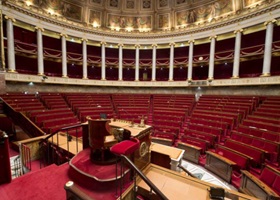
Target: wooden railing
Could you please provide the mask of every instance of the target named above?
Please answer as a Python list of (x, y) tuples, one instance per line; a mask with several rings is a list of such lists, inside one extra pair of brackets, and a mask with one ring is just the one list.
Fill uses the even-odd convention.
[(22, 128), (25, 133), (32, 137), (42, 136), (46, 134), (45, 132), (44, 132), (26, 116), (23, 113), (15, 111), (14, 109), (1, 98), (0, 99), (4, 102), (3, 109), (5, 114), (10, 118), (11, 118), (14, 123)]
[(27, 172), (31, 171), (31, 151), (29, 147), (24, 144), (21, 144), (21, 154), (22, 164), (23, 172)]

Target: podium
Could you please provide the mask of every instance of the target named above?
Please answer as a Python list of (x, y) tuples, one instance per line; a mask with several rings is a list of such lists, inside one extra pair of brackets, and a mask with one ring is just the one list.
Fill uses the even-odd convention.
[(94, 120), (90, 118), (87, 118), (88, 122), (89, 145), (91, 148), (91, 153), (90, 157), (92, 162), (98, 164), (110, 164), (115, 162), (115, 156), (111, 154), (110, 150), (109, 149), (110, 147), (117, 143), (117, 142), (111, 134), (108, 126), (109, 120), (103, 119), (96, 119)]
[[(104, 155), (105, 162), (99, 159), (96, 159), (95, 154), (95, 149), (98, 145), (96, 146), (92, 144), (93, 138), (89, 133), (97, 129), (96, 133), (101, 134), (102, 138), (105, 137), (106, 148), (107, 147), (111, 146), (117, 142), (113, 135), (109, 133), (108, 129), (124, 129), (125, 132), (130, 132), (130, 136), (137, 138), (140, 142), (140, 148), (134, 154), (134, 164), (140, 169), (142, 169), (150, 163), (150, 157), (149, 152), (151, 141), (150, 135), (151, 133), (152, 127), (148, 125), (140, 126), (135, 123), (133, 124), (129, 121), (117, 119), (115, 120), (111, 120), (106, 126), (107, 120), (97, 120), (93, 120), (98, 122), (98, 128), (90, 128), (88, 121), (82, 125), (83, 129), (83, 150), (89, 147), (93, 148), (92, 156), (94, 162), (102, 164), (102, 163), (106, 164), (106, 157), (107, 149)], [(108, 125), (111, 126), (106, 128), (106, 127)], [(102, 153), (101, 156), (102, 159)]]
[(149, 151), (151, 144), (151, 140), (150, 136), (152, 129), (152, 127), (148, 125), (139, 124), (135, 123), (132, 123), (129, 121), (118, 119), (114, 120), (113, 120), (108, 124), (113, 128), (122, 128), (131, 133), (131, 137), (133, 137), (137, 138), (140, 142), (140, 146), (138, 150), (134, 152), (134, 164), (141, 170), (145, 167), (150, 163), (150, 156)]

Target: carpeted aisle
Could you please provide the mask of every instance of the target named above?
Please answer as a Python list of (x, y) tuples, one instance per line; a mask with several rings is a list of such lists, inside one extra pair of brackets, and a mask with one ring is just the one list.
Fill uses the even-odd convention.
[[(116, 199), (116, 185), (115, 180), (116, 166), (115, 164), (99, 166), (91, 163), (89, 155), (90, 151), (91, 150), (87, 149), (81, 152), (70, 161), (71, 166), (67, 163), (59, 166), (53, 164), (44, 168), (35, 170), (17, 178), (13, 179), (11, 183), (0, 185), (0, 199), (3, 200), (66, 200), (66, 192), (64, 188), (65, 184), (69, 181), (73, 181), (75, 185), (93, 199), (112, 200)], [(123, 189), (127, 188), (131, 183), (129, 170), (125, 168), (124, 171), (126, 171), (124, 178), (124, 182)], [(118, 175), (120, 175), (120, 166), (118, 166)]]
[(0, 186), (0, 192), (1, 200), (30, 200), (34, 199), (39, 200), (66, 200), (66, 193), (64, 189), (64, 186), (67, 181), (69, 181), (68, 174), (68, 170), (69, 166), (67, 162), (66, 164), (59, 166), (54, 164), (47, 167), (39, 171), (31, 172), (13, 180), (10, 184), (5, 184)]

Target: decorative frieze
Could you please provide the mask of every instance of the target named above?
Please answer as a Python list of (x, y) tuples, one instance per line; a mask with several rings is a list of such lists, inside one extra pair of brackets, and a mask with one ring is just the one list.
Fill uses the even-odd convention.
[(33, 75), (4, 72), (6, 82), (7, 81), (24, 82), (29, 83), (31, 80), (34, 84), (38, 83), (43, 84), (54, 84), (54, 85), (58, 84), (65, 85), (63, 84), (82, 86), (100, 86), (123, 87), (144, 87), (142, 88), (151, 87), (159, 88), (162, 87), (178, 88), (185, 87), (209, 87), (232, 86), (240, 86), (271, 85), (275, 85), (279, 84), (280, 80), (280, 76), (255, 77), (253, 78), (242, 78), (222, 79), (218, 79), (212, 80), (210, 85), (207, 81), (196, 80), (182, 81), (117, 81), (103, 80), (81, 79), (75, 79), (59, 77), (48, 77), (48, 79), (43, 82), (42, 80), (42, 76), (37, 75)]
[[(4, 14), (11, 10), (19, 12), (35, 18), (42, 21), (58, 25), (66, 29), (67, 28), (81, 32), (94, 34), (104, 36), (128, 38), (136, 38), (140, 39), (149, 38), (156, 38), (177, 37), (212, 30), (231, 25), (253, 18), (255, 18), (266, 13), (271, 13), (271, 17), (276, 18), (275, 14), (280, 7), (278, 0), (268, 3), (264, 3), (267, 1), (258, 1), (256, 8), (245, 9), (238, 11), (238, 15), (235, 15), (234, 11), (230, 8), (233, 1), (216, 1), (208, 5), (204, 5), (206, 1), (199, 1), (201, 5), (205, 6), (210, 9), (206, 9), (208, 13), (204, 21), (198, 20), (198, 11), (190, 8), (189, 12), (184, 13), (185, 11), (179, 8), (175, 15), (171, 14), (170, 10), (158, 13), (147, 18), (146, 11), (144, 14), (146, 18), (144, 19), (142, 14), (137, 17), (136, 18), (140, 28), (143, 29), (142, 22), (146, 20), (145, 24), (145, 28), (147, 27), (147, 23), (150, 24), (148, 35), (144, 30), (139, 34), (139, 28), (133, 29), (135, 34), (127, 34), (126, 30), (120, 31), (112, 31), (107, 29), (110, 16), (115, 13), (105, 12), (109, 15), (102, 16), (101, 11), (103, 9), (95, 10), (91, 7), (85, 8), (78, 5), (62, 1), (63, 6), (61, 6), (56, 10), (58, 14), (52, 14), (42, 10), (38, 7), (27, 6), (25, 2), (21, 1), (17, 1), (7, 0), (2, 4), (9, 9), (3, 9)], [(157, 9), (164, 8), (170, 8), (169, 1), (163, 0), (159, 0), (156, 5)], [(109, 7), (120, 9), (120, 5), (122, 1), (116, 0), (108, 0)], [(131, 0), (125, 1), (130, 8), (139, 9), (137, 5), (139, 1)], [(149, 0), (142, 0), (140, 9), (146, 8), (149, 13), (148, 9), (151, 4)], [(189, 5), (189, 1), (184, 2), (180, 0), (181, 1), (176, 1), (177, 5)], [(91, 0), (91, 4), (99, 4), (101, 8), (103, 5), (101, 1)], [(133, 17), (126, 14), (118, 17), (126, 18)], [(87, 17), (82, 15), (86, 11), (89, 16)], [(174, 29), (171, 30), (171, 24), (175, 25)], [(101, 28), (101, 24), (106, 25), (106, 27)], [(105, 19), (106, 23), (100, 22)], [(153, 24), (157, 24), (157, 26), (152, 27)], [(187, 13), (187, 17), (183, 15)], [(185, 22), (181, 21), (183, 20), (188, 20)], [(195, 4), (197, 6), (197, 0)], [(136, 13), (139, 13), (138, 9)]]

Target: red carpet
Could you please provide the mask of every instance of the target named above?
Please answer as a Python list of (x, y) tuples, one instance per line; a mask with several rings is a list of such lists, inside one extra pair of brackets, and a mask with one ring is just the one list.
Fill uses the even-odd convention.
[(69, 179), (67, 174), (69, 166), (68, 163), (60, 166), (51, 165), (41, 170), (35, 172), (31, 172), (13, 180), (10, 184), (5, 184), (0, 186), (0, 192), (1, 200), (30, 200), (34, 199), (39, 200), (59, 200), (66, 199), (66, 193), (64, 189), (65, 184)]
[[(92, 163), (90, 159), (90, 148), (88, 148), (79, 153), (74, 157), (70, 161), (69, 177), (76, 183), (80, 186), (91, 191), (101, 191), (106, 193), (111, 191), (114, 195), (115, 190), (116, 172), (116, 164), (106, 165), (100, 165)], [(130, 183), (129, 176), (130, 174), (128, 169), (126, 168), (125, 172), (124, 183)], [(118, 180), (120, 177), (120, 165), (118, 162)]]
[[(63, 186), (70, 180), (74, 182), (77, 187), (83, 191), (89, 196), (96, 200), (100, 199), (105, 200), (112, 200), (117, 199), (115, 196), (115, 164), (111, 165), (99, 166), (90, 162), (88, 154), (90, 150), (84, 150), (71, 161), (90, 174), (84, 177), (84, 172), (81, 174), (67, 163), (59, 166), (54, 164), (39, 170), (36, 170), (17, 178), (13, 179), (11, 183), (0, 185), (0, 199), (3, 200), (66, 200), (66, 193)], [(125, 182), (124, 188), (126, 188), (132, 183), (129, 179), (129, 173), (126, 173), (124, 184)]]
[[(85, 176), (87, 176), (100, 182), (110, 181), (114, 181), (116, 178), (116, 167), (115, 163), (110, 165), (100, 165), (92, 163), (90, 159), (90, 148), (89, 148), (82, 151), (72, 158), (69, 164), (74, 169)], [(120, 166), (118, 163), (118, 170), (120, 170)], [(120, 171), (118, 171), (118, 174), (120, 174)], [(126, 174), (127, 172), (129, 170), (126, 170)]]

